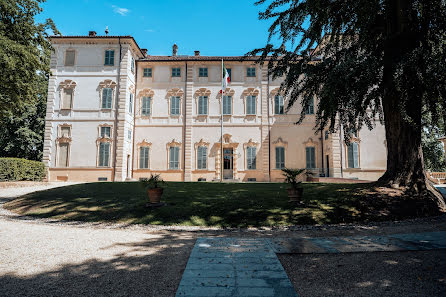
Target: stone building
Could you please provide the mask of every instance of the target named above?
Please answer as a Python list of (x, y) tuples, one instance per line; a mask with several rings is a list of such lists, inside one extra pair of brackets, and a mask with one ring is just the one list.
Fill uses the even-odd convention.
[[(283, 179), (280, 169), (284, 167), (309, 169), (318, 175), (375, 180), (384, 173), (386, 165), (385, 127), (379, 124), (371, 131), (365, 129), (355, 132), (349, 145), (344, 144), (342, 133), (331, 134), (326, 131), (314, 131), (316, 102), (305, 111), (307, 115), (302, 125), (294, 125), (302, 109), (297, 104), (286, 113), (285, 108), (288, 100), (279, 93), (280, 80), (271, 80), (265, 68), (255, 63), (254, 59), (241, 62), (239, 57), (201, 56), (199, 51), (189, 56), (177, 55), (178, 46), (174, 45), (171, 56), (147, 56), (147, 50), (141, 49), (131, 36), (99, 36), (93, 31), (88, 36), (71, 36), (51, 37), (55, 50), (52, 56), (45, 132), (44, 161), (48, 169), (48, 180), (92, 181), (105, 180), (119, 181), (147, 177), (152, 173), (160, 173), (165, 180), (177, 181), (220, 180), (222, 171), (224, 179), (244, 181), (279, 181)], [(225, 93), (221, 95), (221, 59), (230, 73), (231, 83)], [(221, 153), (221, 137), (220, 128), (223, 111), (223, 163)]]

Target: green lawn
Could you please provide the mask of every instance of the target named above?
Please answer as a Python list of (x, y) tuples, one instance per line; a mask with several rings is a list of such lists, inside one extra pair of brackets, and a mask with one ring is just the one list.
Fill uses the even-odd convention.
[(370, 184), (330, 184), (304, 183), (304, 205), (298, 206), (289, 203), (286, 190), (287, 185), (279, 183), (190, 183), (168, 182), (165, 187), (163, 199), (169, 205), (152, 210), (145, 208), (148, 198), (138, 182), (121, 182), (117, 183), (94, 183), (74, 185), (37, 192), (26, 195), (7, 203), (5, 207), (18, 213), (37, 217), (67, 220), (92, 221), (100, 221), (162, 225), (173, 225), (237, 227), (340, 223), (381, 219), (373, 215), (360, 203), (370, 188)]

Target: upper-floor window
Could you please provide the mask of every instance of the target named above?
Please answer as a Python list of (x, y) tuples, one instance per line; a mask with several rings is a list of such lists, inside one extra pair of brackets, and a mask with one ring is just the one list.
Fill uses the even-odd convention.
[(274, 113), (277, 114), (284, 114), (284, 101), (282, 96), (276, 95), (274, 101)]
[(128, 140), (131, 140), (132, 136), (132, 132), (129, 128), (128, 130)]
[(275, 148), (275, 161), (276, 169), (281, 169), (285, 168), (285, 147), (284, 147), (279, 146)]
[(351, 168), (359, 168), (359, 146), (357, 142), (354, 142), (349, 144), (347, 149), (348, 153), (348, 167)]
[(309, 101), (309, 105), (307, 106), (306, 113), (307, 115), (311, 115), (314, 114), (314, 98), (310, 98)]
[(73, 95), (74, 89), (72, 88), (64, 88), (62, 94), (62, 100), (61, 109), (71, 109), (72, 107)]
[(198, 101), (198, 114), (201, 115), (207, 115), (208, 113), (208, 96), (199, 96)]
[(207, 169), (207, 147), (205, 146), (199, 146), (197, 149), (197, 169)]
[(113, 89), (111, 88), (103, 88), (102, 91), (102, 109), (111, 109), (112, 107), (112, 99)]
[(146, 77), (152, 77), (152, 68), (144, 68), (143, 71), (143, 76)]
[(148, 169), (149, 167), (149, 147), (145, 146), (146, 147), (140, 147), (139, 162), (139, 168), (144, 169)]
[(107, 126), (103, 127), (101, 127), (100, 132), (101, 139), (102, 138), (110, 138), (111, 136), (111, 127)]
[(208, 68), (199, 68), (199, 77), (208, 77)]
[(75, 62), (75, 50), (66, 50), (65, 55), (65, 66), (74, 66)]
[(99, 157), (98, 166), (103, 167), (107, 167), (109, 166), (110, 148), (110, 143), (108, 142), (100, 142), (99, 147)]
[(306, 147), (306, 168), (311, 169), (312, 169), (316, 168), (315, 157), (315, 147)]
[(114, 65), (115, 55), (115, 51), (113, 50), (106, 50), (105, 53), (105, 58), (104, 65), (108, 66), (112, 66)]
[(254, 67), (248, 67), (247, 70), (247, 77), (256, 77), (256, 68)]
[(173, 115), (180, 115), (180, 96), (172, 96), (170, 99), (170, 114)]
[(67, 126), (62, 126), (60, 129), (60, 136), (63, 137), (71, 137), (71, 127)]
[(325, 131), (325, 140), (328, 140), (329, 136), (329, 131)]
[(141, 112), (143, 116), (147, 116), (151, 115), (151, 102), (152, 98), (150, 97), (143, 97), (142, 100), (142, 108)]
[(246, 114), (249, 115), (255, 115), (256, 113), (256, 96), (247, 96), (246, 101)]
[(254, 146), (248, 146), (247, 149), (247, 169), (252, 170), (256, 169), (256, 147)]
[(231, 115), (232, 113), (232, 96), (223, 96), (223, 114), (226, 115)]
[(174, 170), (179, 169), (179, 147), (175, 146), (176, 147), (169, 147), (169, 169)]
[(133, 111), (133, 95), (134, 94), (130, 93), (129, 108), (129, 110), (128, 110), (131, 115)]
[(131, 72), (134, 73), (135, 69), (135, 61), (134, 57), (132, 57), (131, 64)]
[(181, 77), (181, 68), (172, 68), (172, 77)]

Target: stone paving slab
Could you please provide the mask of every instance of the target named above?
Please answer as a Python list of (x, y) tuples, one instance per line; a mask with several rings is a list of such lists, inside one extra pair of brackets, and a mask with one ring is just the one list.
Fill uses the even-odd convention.
[(272, 239), (268, 239), (272, 250), (276, 253), (300, 253), (304, 254), (311, 253), (332, 253), (365, 252), (390, 251), (403, 251), (408, 250), (412, 251), (419, 250), (446, 249), (446, 231), (439, 231), (437, 232), (414, 233), (402, 234), (397, 234), (382, 236), (363, 236), (341, 237), (314, 238), (298, 239), (282, 238)]
[(298, 297), (287, 275), (268, 241), (264, 239), (222, 238), (199, 238), (193, 248), (176, 295), (177, 297), (202, 296), (260, 297)]

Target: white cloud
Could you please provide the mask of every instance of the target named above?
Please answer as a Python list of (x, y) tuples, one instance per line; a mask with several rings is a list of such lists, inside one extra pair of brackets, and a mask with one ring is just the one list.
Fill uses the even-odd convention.
[(130, 11), (130, 10), (126, 8), (122, 8), (115, 5), (112, 5), (113, 11), (116, 13), (121, 15), (122, 16), (126, 16)]

